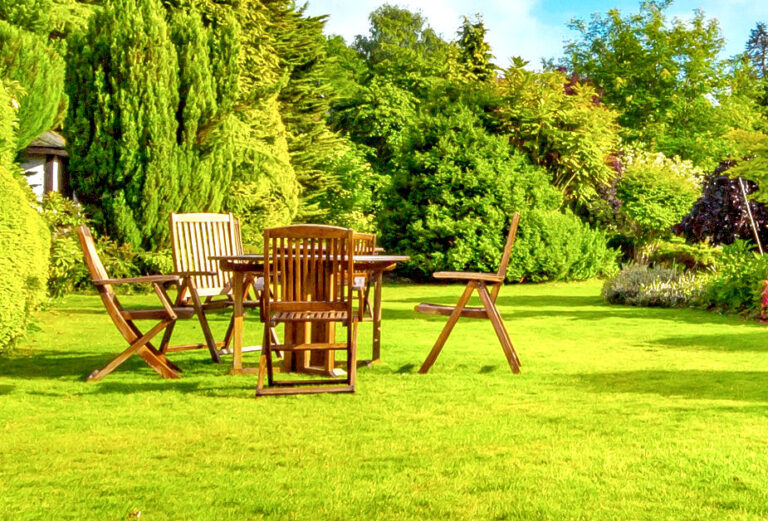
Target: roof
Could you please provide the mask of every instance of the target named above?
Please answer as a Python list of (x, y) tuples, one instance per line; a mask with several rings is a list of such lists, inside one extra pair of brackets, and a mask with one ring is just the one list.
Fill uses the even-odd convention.
[(55, 131), (48, 131), (34, 139), (26, 149), (26, 153), (29, 155), (39, 154), (46, 155), (53, 155), (66, 156), (67, 154), (65, 150), (66, 146), (66, 142), (65, 138)]

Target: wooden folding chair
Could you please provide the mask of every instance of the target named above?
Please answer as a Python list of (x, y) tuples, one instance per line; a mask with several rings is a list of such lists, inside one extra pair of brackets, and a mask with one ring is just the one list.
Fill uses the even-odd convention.
[[(179, 378), (180, 369), (166, 358), (162, 344), (160, 351), (152, 345), (151, 341), (157, 334), (175, 324), (177, 319), (186, 319), (194, 316), (194, 308), (174, 306), (163, 285), (165, 283), (181, 284), (181, 278), (175, 275), (160, 275), (118, 279), (110, 279), (98, 255), (93, 238), (88, 228), (83, 225), (77, 228), (78, 235), (88, 269), (108, 314), (119, 331), (129, 344), (129, 348), (124, 351), (107, 364), (104, 368), (95, 370), (88, 376), (87, 381), (97, 381), (113, 371), (133, 354), (140, 356), (148, 365), (165, 378)], [(136, 284), (139, 283), (150, 283), (161, 302), (162, 308), (152, 309), (130, 310), (124, 309), (111, 286), (121, 284)], [(145, 319), (160, 320), (144, 334), (133, 321)]]
[[(189, 280), (178, 296), (177, 305), (193, 306), (205, 338), (205, 344), (195, 344), (183, 346), (169, 347), (169, 352), (207, 347), (214, 362), (219, 363), (221, 354), (230, 354), (229, 346), (232, 339), (233, 324), (231, 320), (223, 341), (215, 342), (206, 315), (208, 311), (225, 308), (233, 304), (231, 293), (231, 274), (220, 269), (218, 261), (212, 259), (211, 256), (242, 255), (243, 249), (238, 220), (231, 214), (191, 213), (189, 214), (170, 214), (170, 225), (175, 273)], [(251, 308), (259, 306), (263, 284), (263, 279), (247, 276), (244, 287), (244, 305)], [(164, 345), (172, 334), (173, 326), (166, 330)], [(252, 289), (257, 294), (253, 300), (247, 298)]]
[[(519, 373), (521, 364), (515, 351), (495, 303), (506, 276), (506, 272), (517, 231), (520, 216), (516, 212), (512, 218), (511, 223), (499, 269), (496, 274), (465, 272), (437, 272), (433, 274), (434, 278), (445, 280), (467, 280), (467, 285), (455, 307), (432, 304), (422, 303), (415, 307), (416, 312), (444, 315), (449, 318), (432, 349), (418, 372), (425, 374), (433, 364), (448, 338), (459, 317), (489, 319), (494, 328), (510, 367), (513, 373)], [(465, 307), (475, 289), (477, 291), (483, 306), (479, 307)], [(490, 284), (491, 288), (490, 294), (487, 288)]]
[[(360, 321), (373, 321), (373, 314), (369, 296), (371, 280), (371, 272), (367, 271), (359, 271), (354, 273), (353, 291), (357, 295), (358, 305), (358, 316)], [(376, 246), (376, 234), (356, 232), (354, 234), (354, 245), (353, 247), (355, 255), (373, 255), (377, 253)]]
[[(294, 225), (278, 228), (266, 229), (264, 233), (264, 293), (262, 315), (265, 322), (264, 343), (259, 366), (257, 396), (272, 394), (300, 394), (324, 392), (354, 392), (356, 375), (356, 350), (357, 316), (353, 311), (353, 230), (321, 225)], [(271, 352), (276, 349), (291, 354), (302, 354), (308, 352), (345, 350), (347, 355), (346, 377), (320, 380), (275, 380)], [(284, 344), (274, 345), (268, 329), (282, 323), (287, 326)], [(336, 343), (334, 327), (339, 322), (346, 328), (346, 342)], [(266, 374), (268, 387), (263, 386)]]

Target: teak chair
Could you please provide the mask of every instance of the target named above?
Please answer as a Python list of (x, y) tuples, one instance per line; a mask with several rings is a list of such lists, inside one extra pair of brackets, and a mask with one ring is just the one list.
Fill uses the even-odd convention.
[[(197, 344), (185, 346), (169, 347), (168, 351), (192, 349), (207, 347), (214, 362), (219, 363), (221, 355), (229, 353), (228, 348), (232, 339), (233, 324), (230, 322), (224, 341), (215, 342), (206, 315), (208, 311), (227, 307), (233, 304), (231, 293), (231, 274), (220, 269), (218, 261), (211, 259), (211, 256), (242, 255), (243, 251), (239, 223), (232, 214), (190, 213), (188, 214), (170, 214), (170, 225), (175, 272), (188, 280), (178, 296), (177, 305), (192, 306), (199, 320), (206, 344)], [(263, 281), (252, 276), (247, 276), (244, 287), (244, 304), (249, 307), (258, 307)], [(166, 345), (173, 331), (173, 324), (166, 331)], [(246, 299), (252, 288), (256, 293), (256, 298), (252, 300)]]
[[(358, 302), (358, 315), (360, 321), (373, 321), (373, 314), (369, 296), (371, 279), (371, 273), (367, 271), (354, 272), (354, 278), (353, 291), (356, 293)], [(376, 234), (355, 232), (353, 237), (354, 243), (353, 247), (355, 255), (372, 255), (376, 254)]]
[[(520, 216), (516, 212), (512, 218), (502, 258), (496, 274), (465, 272), (437, 272), (432, 275), (437, 279), (452, 280), (467, 280), (467, 285), (455, 307), (422, 303), (414, 308), (417, 312), (450, 316), (432, 349), (421, 367), (418, 373), (426, 374), (435, 361), (448, 338), (459, 317), (489, 319), (494, 328), (510, 367), (513, 373), (519, 373), (521, 364), (515, 351), (495, 303), (500, 289), (505, 279), (506, 272), (517, 231)], [(483, 306), (479, 307), (465, 307), (475, 289), (477, 291)], [(487, 288), (490, 284), (491, 288), (490, 294)]]
[[(357, 316), (353, 311), (353, 230), (321, 225), (293, 225), (279, 228), (266, 229), (264, 233), (264, 292), (262, 317), (265, 322), (264, 343), (259, 365), (257, 396), (272, 394), (300, 394), (324, 392), (354, 392), (356, 375), (356, 348)], [(271, 354), (273, 350), (294, 354), (307, 352), (345, 350), (347, 354), (346, 378), (329, 378), (321, 380), (275, 380)], [(268, 329), (281, 323), (286, 324), (286, 339), (282, 345), (274, 345)], [(335, 343), (334, 325), (340, 322), (346, 329), (346, 342)], [(268, 387), (263, 386), (266, 373)]]
[[(110, 279), (98, 255), (90, 230), (86, 226), (82, 225), (77, 228), (78, 235), (88, 269), (108, 314), (119, 331), (129, 344), (129, 348), (124, 351), (107, 364), (104, 368), (95, 370), (88, 376), (87, 381), (98, 381), (113, 371), (135, 353), (146, 361), (148, 365), (165, 378), (179, 378), (180, 369), (166, 358), (162, 344), (160, 351), (151, 344), (151, 340), (162, 331), (175, 323), (177, 319), (186, 319), (194, 316), (194, 308), (174, 306), (162, 283), (181, 284), (181, 278), (175, 275), (161, 275), (116, 279)], [(161, 308), (152, 309), (130, 310), (123, 308), (113, 289), (112, 285), (146, 283), (151, 284), (161, 303)], [(144, 334), (133, 321), (145, 319), (160, 320)]]

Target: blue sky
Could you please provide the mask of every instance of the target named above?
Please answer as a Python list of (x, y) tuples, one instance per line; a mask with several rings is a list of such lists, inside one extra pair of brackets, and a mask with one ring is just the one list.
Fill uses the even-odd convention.
[[(356, 34), (367, 34), (369, 25), (367, 18), (370, 12), (386, 2), (413, 10), (420, 10), (432, 27), (446, 39), (453, 39), (462, 15), (481, 14), (489, 31), (488, 37), (498, 65), (507, 67), (511, 56), (521, 56), (531, 62), (531, 66), (538, 67), (541, 58), (560, 57), (564, 40), (576, 37), (566, 26), (573, 17), (588, 19), (593, 12), (604, 13), (615, 7), (623, 13), (637, 12), (641, 1), (612, 0), (404, 0), (387, 2), (380, 0), (309, 0), (308, 13), (314, 15), (324, 14), (331, 15), (325, 27), (328, 34), (340, 34), (350, 43)], [(726, 42), (723, 58), (742, 52), (750, 31), (759, 20), (768, 23), (768, 0), (675, 0), (667, 11), (669, 18), (691, 19), (696, 8), (702, 9), (707, 18), (717, 18)]]

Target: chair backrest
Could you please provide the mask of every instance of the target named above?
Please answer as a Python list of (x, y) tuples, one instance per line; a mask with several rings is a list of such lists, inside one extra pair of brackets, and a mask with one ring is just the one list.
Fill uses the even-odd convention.
[(209, 257), (220, 255), (239, 255), (243, 253), (239, 223), (231, 214), (191, 213), (189, 214), (170, 214), (170, 222), (174, 267), (176, 272), (191, 272), (200, 271), (215, 272), (210, 276), (194, 276), (193, 280), (201, 297), (228, 294), (231, 274), (220, 269), (219, 262)]
[[(113, 322), (125, 339), (132, 343), (139, 336), (122, 315), (123, 308), (113, 290), (112, 286), (108, 284), (98, 284), (96, 287), (106, 309)], [(96, 249), (94, 240), (90, 231), (85, 225), (80, 225), (77, 229), (78, 236), (84, 256), (85, 261), (93, 281), (109, 280), (109, 277), (99, 257)]]
[[(506, 278), (506, 273), (516, 236), (520, 218), (520, 214), (517, 212), (513, 214), (502, 257), (497, 273), (498, 276), (502, 277), (502, 280)], [(493, 302), (495, 302), (503, 282), (493, 286), (491, 293), (491, 298)]]
[(353, 235), (353, 230), (338, 227), (321, 225), (293, 225), (285, 227), (266, 229), (264, 233), (264, 273), (265, 299), (263, 310), (265, 315), (277, 311), (346, 311), (352, 315), (352, 293), (353, 277), (349, 276), (353, 271)]
[(354, 244), (354, 254), (359, 255), (372, 255), (376, 254), (376, 235), (371, 233), (355, 232), (353, 236)]

